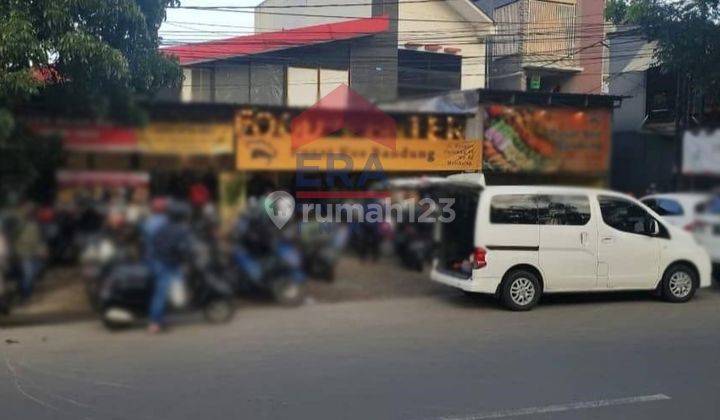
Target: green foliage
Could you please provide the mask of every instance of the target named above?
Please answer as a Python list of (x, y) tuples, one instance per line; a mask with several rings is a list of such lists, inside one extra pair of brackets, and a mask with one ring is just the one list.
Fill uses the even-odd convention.
[(606, 7), (606, 17), (617, 24), (637, 25), (649, 40), (658, 41), (656, 57), (661, 66), (669, 71), (674, 71), (686, 76), (694, 88), (712, 94), (717, 94), (720, 77), (720, 0), (609, 0)]
[(176, 61), (159, 53), (158, 29), (165, 18), (165, 8), (179, 4), (179, 0), (0, 0), (0, 111), (0, 153), (24, 149), (18, 142), (28, 141), (28, 132), (22, 132), (16, 117), (20, 108), (30, 103), (62, 116), (97, 119), (108, 118), (125, 123), (137, 123), (143, 121), (144, 115), (137, 105), (137, 100), (151, 95), (162, 88), (176, 86), (181, 79), (181, 71)]

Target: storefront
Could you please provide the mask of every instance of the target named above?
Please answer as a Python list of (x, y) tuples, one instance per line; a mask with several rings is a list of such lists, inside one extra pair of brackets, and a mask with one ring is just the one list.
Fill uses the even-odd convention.
[(297, 195), (307, 194), (311, 191), (357, 191), (372, 188), (374, 182), (384, 178), (407, 176), (441, 174), (480, 170), (482, 162), (482, 142), (469, 127), (475, 123), (475, 115), (471, 113), (453, 113), (385, 112), (371, 105), (350, 110), (336, 108), (322, 109), (317, 107), (306, 109), (258, 107), (239, 108), (235, 115), (236, 151), (236, 187), (227, 189), (234, 191), (235, 195), (226, 197), (225, 203), (234, 208), (242, 207), (247, 197), (263, 193), (271, 189), (285, 189)]
[[(63, 162), (56, 176), (58, 183), (57, 198), (63, 200), (70, 200), (80, 193), (93, 195), (98, 199), (109, 194), (122, 194), (128, 200), (135, 196), (135, 190), (146, 190), (141, 195), (169, 195), (181, 198), (188, 198), (190, 186), (202, 184), (212, 199), (218, 199), (218, 173), (233, 169), (234, 133), (231, 108), (223, 106), (209, 106), (172, 104), (148, 107), (152, 122), (143, 127), (135, 127), (79, 122), (39, 122), (31, 124), (36, 132), (45, 136), (58, 136), (63, 144)], [(137, 182), (142, 177), (143, 182)]]

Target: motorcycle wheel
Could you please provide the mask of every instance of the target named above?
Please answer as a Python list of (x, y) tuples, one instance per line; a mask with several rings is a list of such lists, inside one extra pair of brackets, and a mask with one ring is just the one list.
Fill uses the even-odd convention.
[(333, 264), (323, 261), (316, 261), (314, 264), (313, 271), (317, 276), (319, 278), (328, 282), (334, 282), (335, 278), (335, 272)]
[(233, 318), (236, 308), (234, 303), (231, 299), (225, 298), (217, 298), (208, 302), (203, 309), (203, 315), (208, 322), (215, 324), (227, 323)]
[(304, 302), (306, 293), (305, 286), (290, 279), (280, 279), (275, 281), (274, 281), (271, 287), (271, 292), (273, 297), (276, 302), (284, 306), (291, 307), (299, 306)]
[(133, 318), (126, 319), (122, 320), (113, 319), (111, 313), (114, 309), (111, 307), (106, 307), (102, 309), (100, 314), (102, 322), (106, 329), (111, 330), (117, 330), (124, 329), (129, 327), (133, 324), (134, 320)]

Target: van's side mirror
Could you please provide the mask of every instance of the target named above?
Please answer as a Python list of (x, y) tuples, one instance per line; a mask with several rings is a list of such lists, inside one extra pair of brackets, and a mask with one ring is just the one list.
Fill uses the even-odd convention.
[(646, 230), (649, 235), (653, 236), (657, 236), (660, 232), (660, 227), (658, 221), (654, 219), (650, 219), (648, 222), (648, 225)]

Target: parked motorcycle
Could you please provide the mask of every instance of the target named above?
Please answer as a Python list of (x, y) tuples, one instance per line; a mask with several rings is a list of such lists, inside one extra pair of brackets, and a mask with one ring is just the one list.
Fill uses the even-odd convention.
[(307, 222), (300, 225), (301, 229), (301, 246), (303, 258), (303, 267), (305, 271), (309, 276), (325, 280), (331, 282), (335, 280), (335, 268), (348, 239), (349, 233), (348, 226)]
[(115, 242), (107, 235), (98, 234), (86, 239), (85, 247), (80, 253), (81, 272), (85, 290), (89, 303), (93, 309), (99, 310), (99, 292), (103, 281), (114, 266), (121, 259)]
[(276, 303), (286, 306), (299, 306), (304, 302), (306, 293), (306, 279), (302, 269), (302, 260), (299, 250), (289, 242), (283, 242), (277, 245), (275, 252), (253, 252), (244, 247), (238, 246), (232, 252), (232, 265), (234, 272), (231, 276), (236, 279), (236, 289), (240, 292), (257, 291), (268, 293)]
[[(185, 274), (182, 283), (178, 283), (177, 288), (171, 291), (168, 303), (173, 311), (190, 310), (202, 310), (206, 320), (212, 323), (228, 322), (234, 315), (235, 310), (233, 289), (230, 284), (212, 264), (206, 244), (193, 240), (193, 257), (185, 268)], [(103, 280), (98, 299), (98, 306), (103, 323), (109, 328), (116, 328), (128, 325), (147, 316), (153, 292), (153, 279), (151, 271), (146, 264), (137, 262), (129, 262), (116, 264)]]

